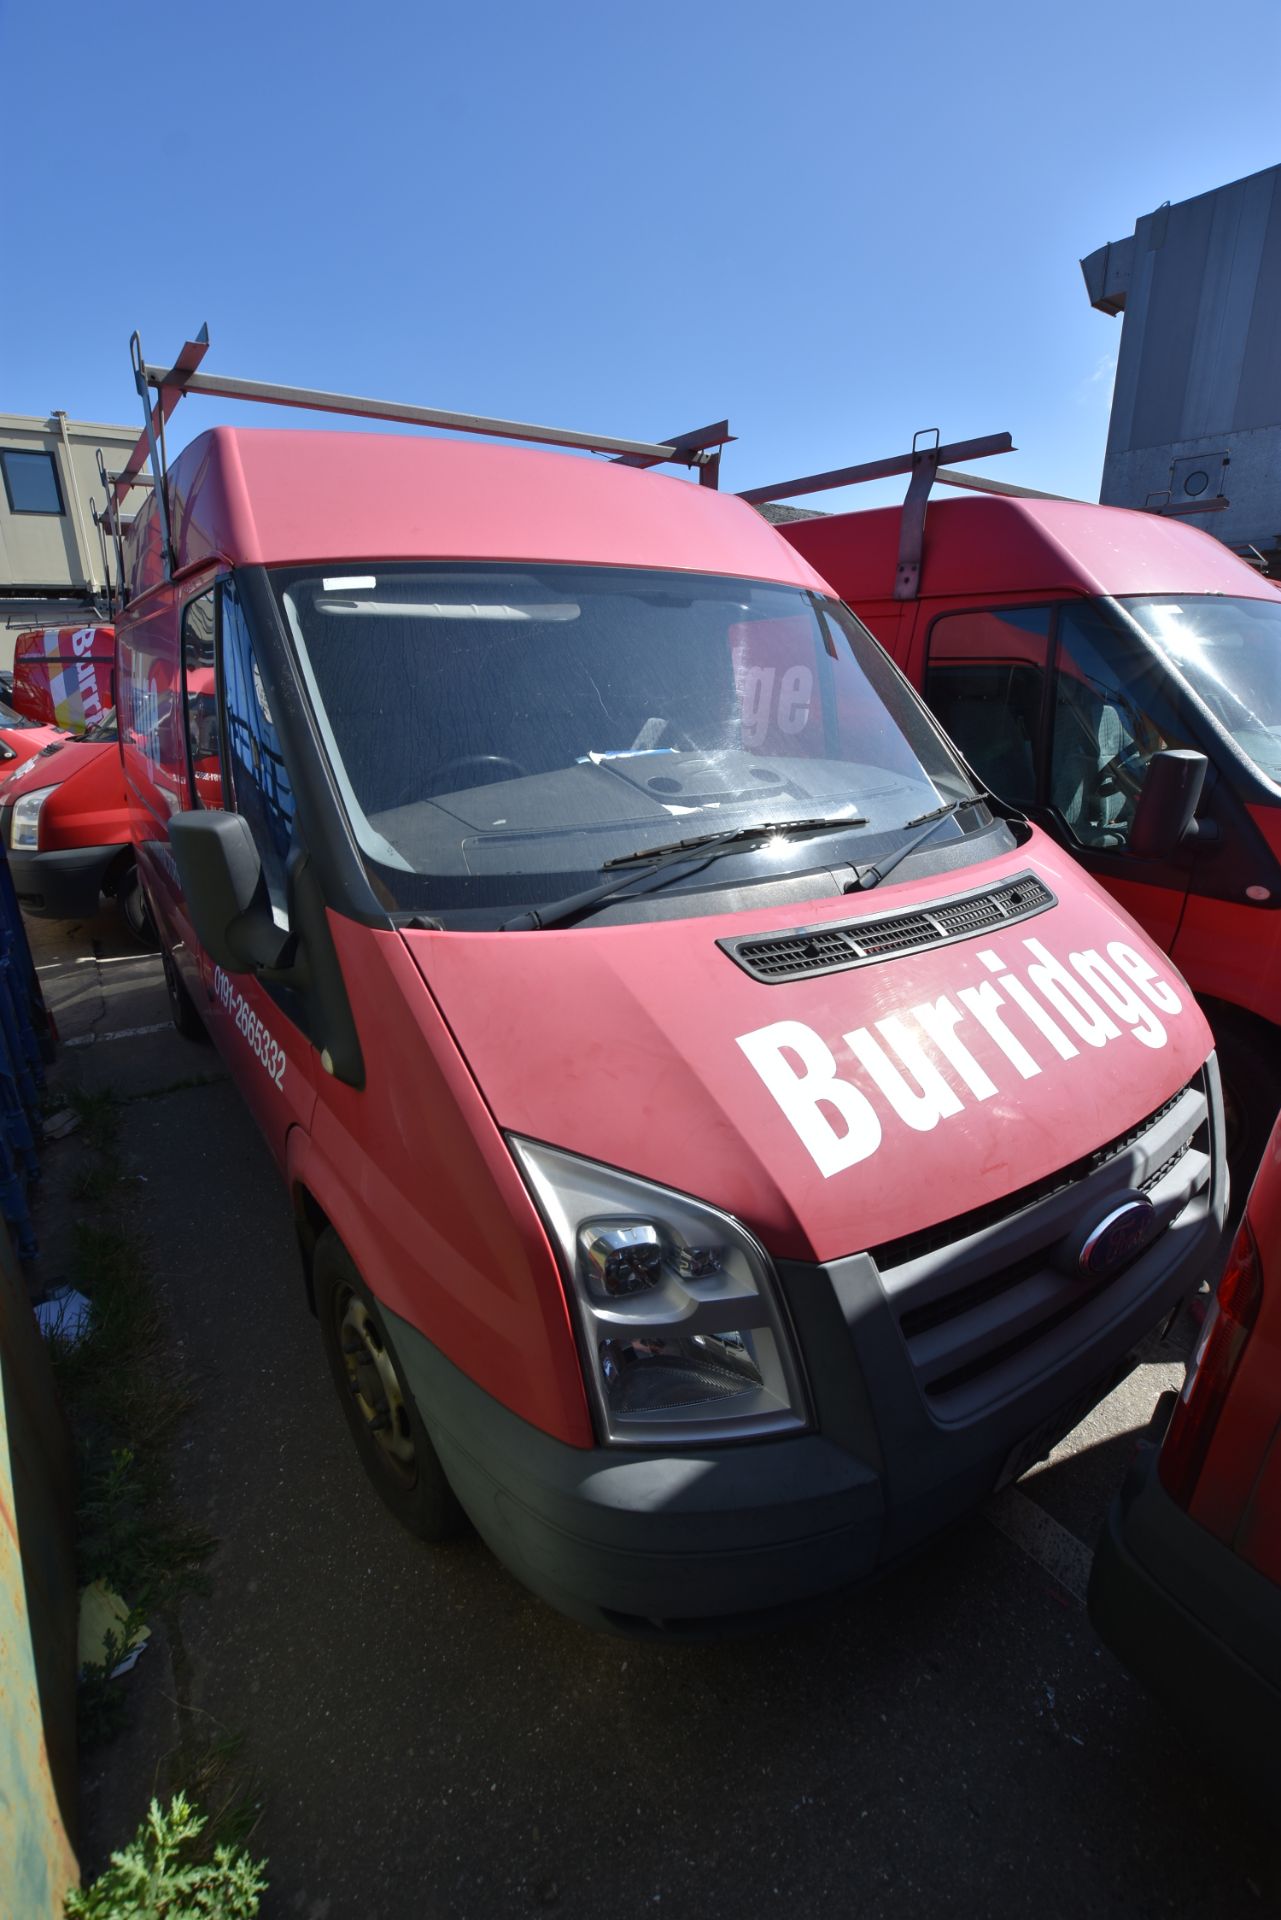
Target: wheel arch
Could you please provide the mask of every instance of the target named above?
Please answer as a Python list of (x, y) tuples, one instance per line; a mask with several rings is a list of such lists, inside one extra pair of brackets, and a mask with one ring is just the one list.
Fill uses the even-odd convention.
[(295, 1228), (303, 1266), (304, 1284), (308, 1307), (314, 1316), (317, 1312), (314, 1281), (314, 1254), (317, 1243), (324, 1232), (332, 1227), (332, 1221), (323, 1206), (301, 1178), (295, 1178), (291, 1183), (290, 1192)]

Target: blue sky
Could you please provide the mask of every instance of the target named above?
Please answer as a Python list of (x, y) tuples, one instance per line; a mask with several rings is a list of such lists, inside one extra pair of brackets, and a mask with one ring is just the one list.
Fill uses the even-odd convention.
[[(0, 306), (0, 410), (135, 421), (126, 344), (134, 327), (157, 362), (207, 319), (211, 370), (651, 438), (729, 415), (740, 442), (727, 456), (723, 484), (742, 487), (902, 450), (917, 427), (939, 425), (946, 440), (1009, 428), (1020, 452), (989, 464), (994, 476), (1097, 498), (1119, 324), (1088, 308), (1077, 260), (1149, 211), (1281, 160), (1281, 112), (1270, 70), (1275, 4), (1079, 0), (1071, 8), (926, 0), (911, 8), (689, 0), (628, 6), (471, 0), (467, 5), (253, 3), (36, 6), (9, 0), (0, 11), (0, 62), (25, 109), (0, 212), (6, 295)], [(265, 410), (190, 399), (176, 413), (171, 448), (221, 419), (268, 424)], [(846, 497), (851, 506), (901, 494), (897, 484)]]

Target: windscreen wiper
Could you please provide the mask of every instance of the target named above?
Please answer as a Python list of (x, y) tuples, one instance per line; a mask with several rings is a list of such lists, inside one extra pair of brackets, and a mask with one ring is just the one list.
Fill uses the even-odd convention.
[(687, 875), (696, 874), (722, 854), (744, 844), (793, 834), (804, 835), (866, 826), (865, 818), (850, 814), (739, 825), (615, 857), (603, 864), (602, 871), (626, 867), (630, 869), (583, 891), (517, 915), (502, 923), (501, 930), (533, 930), (568, 925), (610, 898), (627, 894), (636, 884), (674, 868)]
[(603, 863), (603, 871), (682, 852), (690, 852), (717, 845), (728, 845), (735, 841), (761, 839), (790, 834), (817, 833), (867, 825), (865, 818), (852, 814), (844, 814), (788, 819), (775, 822), (757, 822), (750, 825), (730, 827), (619, 855)]
[(904, 859), (933, 835), (941, 824), (963, 807), (975, 804), (974, 797), (967, 796), (949, 802), (934, 810), (905, 823), (905, 829), (920, 828), (920, 832), (897, 848), (888, 858), (864, 868), (855, 868), (856, 880), (846, 887), (847, 892), (867, 890), (877, 885)]

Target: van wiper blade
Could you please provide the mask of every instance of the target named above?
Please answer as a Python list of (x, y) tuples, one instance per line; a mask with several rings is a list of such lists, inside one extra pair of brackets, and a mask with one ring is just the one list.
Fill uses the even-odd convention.
[(889, 857), (875, 864), (856, 870), (856, 880), (846, 888), (847, 892), (867, 890), (877, 885), (908, 855), (933, 836), (946, 819), (950, 818), (963, 807), (975, 804), (972, 797), (963, 797), (952, 801), (930, 812), (905, 823), (905, 830), (916, 827), (922, 830), (895, 850)]
[(502, 923), (500, 930), (535, 930), (568, 925), (613, 897), (627, 895), (636, 884), (673, 869), (673, 877), (689, 877), (740, 845), (789, 833), (817, 833), (864, 826), (867, 822), (860, 816), (846, 815), (737, 826), (617, 857), (605, 863), (602, 870), (626, 866), (630, 869), (583, 891), (520, 914)]
[(865, 818), (851, 814), (790, 819), (725, 828), (617, 856), (603, 863), (603, 871), (682, 852), (696, 851), (706, 847), (793, 834), (814, 833), (860, 827), (867, 824)]

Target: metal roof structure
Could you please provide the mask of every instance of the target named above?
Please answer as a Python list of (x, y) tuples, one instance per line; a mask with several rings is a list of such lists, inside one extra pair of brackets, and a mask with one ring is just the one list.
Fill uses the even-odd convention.
[(1252, 547), (1272, 557), (1272, 572), (1281, 572), (1281, 165), (1175, 205), (1167, 204), (1138, 220), (1132, 235), (1099, 248), (1081, 261), (1089, 299), (1100, 312), (1123, 319), (1101, 498), (1105, 504), (1139, 507), (1169, 515), (1213, 515), (1206, 528), (1238, 551)]

